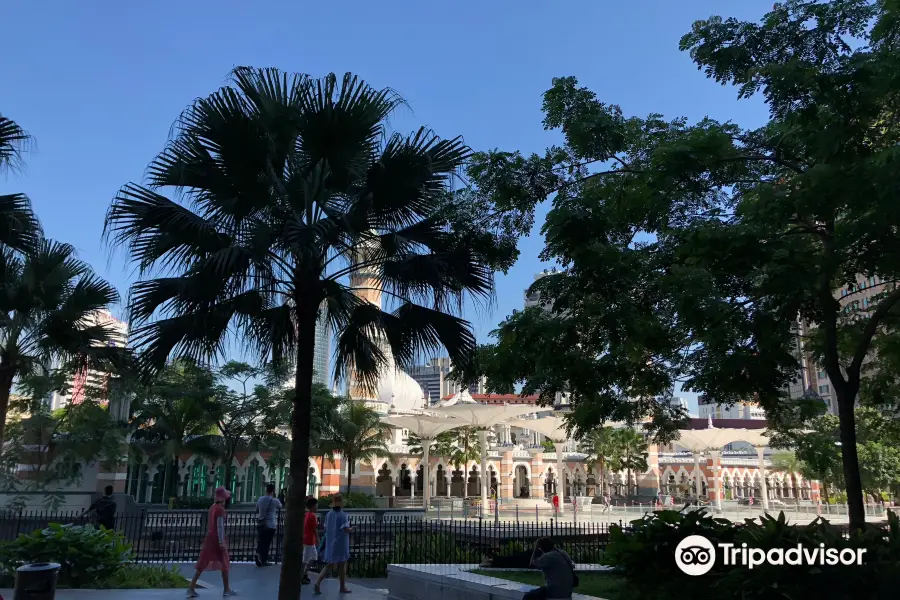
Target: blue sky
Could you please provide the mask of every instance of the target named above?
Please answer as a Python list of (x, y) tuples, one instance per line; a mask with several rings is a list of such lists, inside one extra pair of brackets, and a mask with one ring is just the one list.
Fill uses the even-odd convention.
[[(49, 236), (74, 244), (82, 256), (124, 292), (132, 277), (119, 256), (111, 261), (100, 240), (105, 211), (119, 186), (140, 178), (148, 162), (164, 145), (172, 122), (189, 102), (218, 88), (235, 65), (274, 66), (317, 76), (352, 71), (378, 87), (389, 86), (400, 92), (412, 107), (393, 118), (393, 129), (406, 132), (424, 124), (444, 136), (462, 135), (475, 150), (495, 148), (533, 152), (559, 141), (558, 135), (541, 129), (541, 96), (555, 76), (574, 75), (606, 102), (618, 103), (628, 115), (660, 112), (669, 117), (732, 119), (745, 126), (756, 126), (766, 118), (760, 101), (737, 101), (735, 91), (710, 82), (676, 46), (693, 21), (716, 14), (756, 20), (771, 8), (771, 1), (747, 0), (737, 2), (642, 0), (620, 3), (584, 0), (512, 2), (497, 0), (342, 2), (331, 3), (211, 0), (136, 2), (6, 0), (0, 7), (6, 50), (0, 54), (0, 113), (17, 121), (36, 138), (36, 151), (27, 158), (27, 170), (0, 180), (0, 190), (29, 194)], [(520, 242), (520, 262), (497, 282), (497, 303), (490, 313), (469, 314), (481, 340), (511, 310), (521, 307), (523, 290), (542, 267), (538, 258), (543, 207), (532, 235)]]

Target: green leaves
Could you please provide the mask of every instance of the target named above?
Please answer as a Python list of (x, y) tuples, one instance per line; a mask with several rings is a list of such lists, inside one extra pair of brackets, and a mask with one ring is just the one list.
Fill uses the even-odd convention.
[(59, 583), (75, 588), (88, 587), (91, 583), (108, 578), (133, 559), (131, 548), (122, 535), (104, 528), (98, 529), (91, 525), (80, 526), (53, 524), (44, 529), (21, 535), (15, 541), (5, 542), (0, 548), (1, 561), (7, 576), (14, 576), (16, 567), (29, 563), (55, 562), (60, 564)]

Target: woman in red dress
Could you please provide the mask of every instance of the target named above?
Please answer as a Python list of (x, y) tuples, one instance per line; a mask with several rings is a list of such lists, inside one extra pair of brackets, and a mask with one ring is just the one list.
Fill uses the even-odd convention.
[(215, 502), (209, 510), (208, 519), (208, 531), (201, 549), (194, 576), (187, 591), (187, 597), (192, 598), (198, 597), (196, 590), (197, 581), (203, 571), (221, 571), (223, 584), (223, 596), (236, 596), (236, 592), (229, 587), (229, 571), (230, 567), (229, 556), (225, 536), (226, 511), (224, 505), (230, 496), (230, 492), (222, 486), (215, 490), (214, 496)]

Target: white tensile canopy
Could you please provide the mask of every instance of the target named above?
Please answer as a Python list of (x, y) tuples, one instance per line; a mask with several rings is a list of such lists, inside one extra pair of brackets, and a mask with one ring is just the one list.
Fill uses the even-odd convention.
[[(764, 460), (764, 450), (768, 444), (767, 432), (762, 430), (739, 428), (718, 428), (711, 426), (705, 429), (689, 430), (679, 430), (680, 438), (675, 443), (688, 449), (694, 455), (695, 471), (697, 475), (695, 482), (695, 488), (697, 496), (701, 495), (702, 488), (700, 480), (699, 455), (708, 451), (714, 454), (714, 459), (719, 461), (722, 449), (727, 444), (739, 441), (747, 442), (757, 450), (761, 480), (762, 505), (764, 510), (768, 510), (768, 504), (765, 467)], [(715, 490), (717, 508), (721, 510), (721, 499), (719, 491), (719, 477), (717, 469), (715, 475)]]
[(423, 455), (423, 473), (424, 479), (423, 492), (424, 510), (428, 512), (430, 497), (429, 461), (430, 445), (439, 434), (467, 425), (461, 419), (435, 417), (422, 414), (411, 414), (409, 415), (392, 415), (380, 418), (382, 422), (396, 428), (409, 430), (413, 433), (422, 441)]
[(439, 417), (458, 419), (466, 426), (470, 426), (479, 430), (481, 450), (480, 473), (481, 477), (482, 515), (487, 509), (488, 489), (488, 482), (486, 470), (487, 437), (486, 433), (489, 428), (508, 420), (526, 414), (535, 412), (540, 409), (532, 405), (486, 404), (474, 402), (459, 402), (452, 405), (435, 408), (429, 412)]

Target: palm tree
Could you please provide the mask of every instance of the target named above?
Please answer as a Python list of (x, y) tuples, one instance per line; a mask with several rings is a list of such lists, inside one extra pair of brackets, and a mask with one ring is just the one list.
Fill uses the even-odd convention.
[(791, 475), (795, 485), (794, 493), (795, 503), (799, 505), (800, 495), (800, 489), (796, 479), (797, 475), (802, 473), (805, 470), (803, 462), (798, 458), (794, 452), (779, 452), (772, 456), (772, 464), (774, 468), (782, 470)]
[[(0, 194), (0, 250), (29, 251), (36, 248), (42, 235), (41, 227), (32, 210), (30, 200), (23, 194)], [(22, 154), (32, 139), (19, 125), (9, 118), (0, 115), (0, 175), (22, 165)]]
[(628, 427), (614, 430), (614, 441), (615, 461), (619, 469), (625, 469), (627, 473), (627, 495), (631, 495), (634, 490), (631, 481), (632, 471), (641, 472), (647, 471), (648, 466), (647, 459), (648, 455), (646, 438), (636, 431)]
[(347, 467), (347, 494), (351, 491), (353, 470), (356, 461), (370, 461), (374, 458), (389, 456), (388, 442), (391, 434), (391, 428), (382, 422), (378, 413), (361, 402), (350, 401), (341, 405), (331, 429), (324, 437), (323, 444), (326, 455), (333, 458), (336, 453), (340, 452)]
[(10, 251), (0, 252), (0, 325), (0, 444), (2, 441), (10, 394), (14, 379), (46, 369), (55, 361), (74, 371), (80, 371), (115, 359), (123, 349), (110, 346), (115, 331), (97, 313), (118, 300), (118, 293), (109, 283), (97, 276), (87, 264), (77, 259), (72, 246), (44, 239), (33, 253), (18, 255)]
[(435, 454), (450, 461), (457, 471), (463, 466), (463, 493), (464, 499), (468, 494), (468, 474), (466, 467), (469, 462), (476, 460), (480, 457), (480, 442), (477, 429), (470, 427), (461, 427), (438, 435), (435, 440)]
[[(136, 405), (131, 423), (133, 429), (132, 442), (153, 458), (164, 463), (162, 494), (164, 502), (172, 490), (172, 465), (184, 454), (194, 454), (213, 459), (221, 458), (222, 446), (216, 433), (216, 405), (213, 395), (214, 390), (212, 372), (186, 360), (178, 360), (166, 367), (153, 382), (144, 389), (135, 400)], [(226, 464), (226, 474), (230, 470)]]
[[(125, 247), (143, 275), (156, 275), (133, 285), (129, 308), (136, 346), (142, 349), (142, 366), (149, 372), (161, 368), (172, 353), (206, 359), (220, 354), (235, 331), (262, 361), (295, 358), (295, 396), (293, 409), (291, 462), (296, 474), (288, 499), (280, 600), (295, 600), (301, 589), (302, 521), (306, 474), (309, 452), (315, 326), (320, 305), (336, 335), (335, 377), (341, 380), (352, 374), (356, 386), (371, 389), (391, 359), (400, 368), (411, 366), (419, 355), (442, 346), (454, 361), (466, 363), (476, 344), (470, 324), (455, 315), (468, 294), (486, 300), (493, 294), (493, 274), (485, 253), (466, 236), (454, 235), (440, 208), (447, 203), (448, 184), (472, 153), (459, 138), (444, 141), (423, 128), (408, 137), (387, 134), (384, 120), (403, 102), (392, 90), (376, 90), (348, 73), (341, 82), (333, 75), (317, 80), (272, 69), (240, 68), (232, 72), (231, 84), (189, 106), (176, 123), (172, 140), (147, 169), (147, 185), (129, 184), (121, 189), (109, 209), (105, 234), (114, 245)], [(393, 311), (378, 306), (383, 296)]]
[(604, 426), (598, 429), (592, 430), (585, 441), (585, 450), (589, 456), (588, 460), (598, 463), (600, 485), (600, 495), (604, 497), (605, 485), (605, 469), (611, 458), (618, 452), (617, 445), (616, 430), (611, 427)]

